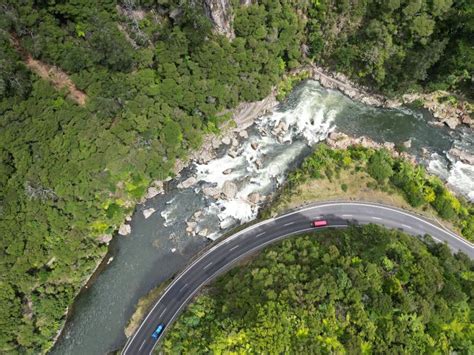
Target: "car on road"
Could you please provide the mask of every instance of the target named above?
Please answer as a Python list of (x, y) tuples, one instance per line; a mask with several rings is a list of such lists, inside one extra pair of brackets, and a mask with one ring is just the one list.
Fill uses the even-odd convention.
[(327, 224), (329, 223), (325, 220), (316, 220), (312, 222), (313, 227), (321, 227), (329, 225)]
[(164, 324), (160, 323), (162, 324), (159, 324), (155, 330), (152, 335), (152, 338), (157, 339), (158, 339), (159, 336), (162, 332), (164, 328)]

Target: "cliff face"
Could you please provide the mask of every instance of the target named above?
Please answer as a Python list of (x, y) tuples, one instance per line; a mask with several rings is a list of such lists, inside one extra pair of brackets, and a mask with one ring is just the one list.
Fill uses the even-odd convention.
[(213, 22), (215, 26), (215, 31), (226, 36), (227, 38), (232, 39), (236, 36), (235, 35), (232, 25), (232, 18), (233, 20), (231, 5), (229, 0), (205, 0), (204, 3), (206, 12), (208, 16)]

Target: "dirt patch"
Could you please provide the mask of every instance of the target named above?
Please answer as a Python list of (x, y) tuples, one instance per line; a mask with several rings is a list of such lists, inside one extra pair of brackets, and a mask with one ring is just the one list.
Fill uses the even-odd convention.
[(21, 45), (17, 37), (12, 34), (11, 40), (14, 47), (22, 56), (27, 67), (43, 79), (49, 81), (57, 89), (65, 89), (69, 92), (68, 96), (82, 106), (85, 105), (88, 96), (82, 91), (78, 89), (66, 73), (59, 68), (42, 62), (33, 58)]
[(60, 69), (54, 66), (51, 66), (40, 61), (34, 59), (28, 54), (25, 61), (26, 65), (34, 72), (42, 78), (52, 83), (55, 88), (60, 89), (66, 88), (70, 94), (68, 96), (82, 106), (85, 105), (87, 99), (87, 95), (83, 92), (78, 89), (72, 81), (67, 74)]

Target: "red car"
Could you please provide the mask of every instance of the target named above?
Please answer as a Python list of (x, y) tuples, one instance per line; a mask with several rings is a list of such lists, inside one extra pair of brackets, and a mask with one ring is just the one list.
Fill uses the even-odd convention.
[(321, 227), (329, 225), (327, 224), (329, 223), (325, 220), (316, 220), (312, 222), (313, 226), (316, 227)]

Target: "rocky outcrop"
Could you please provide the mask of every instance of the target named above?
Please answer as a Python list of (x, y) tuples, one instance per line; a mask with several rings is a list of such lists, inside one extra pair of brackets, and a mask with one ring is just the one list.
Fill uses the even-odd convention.
[(406, 152), (399, 152), (395, 150), (395, 144), (391, 142), (386, 142), (382, 144), (378, 143), (367, 137), (363, 136), (355, 138), (343, 133), (339, 132), (331, 132), (325, 142), (332, 148), (339, 149), (346, 149), (350, 146), (359, 145), (366, 148), (377, 149), (387, 149), (391, 154), (394, 158), (400, 157), (405, 159), (413, 163), (416, 163), (416, 158)]
[(451, 129), (455, 129), (458, 125), (463, 124), (473, 127), (474, 126), (474, 122), (471, 118), (472, 111), (472, 107), (466, 102), (454, 100), (449, 100), (450, 94), (444, 91), (437, 91), (426, 94), (419, 93), (403, 95), (403, 103), (407, 104), (416, 101), (420, 101), (423, 103), (423, 107), (429, 110), (438, 121), (446, 125)]
[(235, 34), (232, 25), (233, 18), (230, 0), (205, 0), (204, 5), (206, 12), (207, 16), (210, 18), (214, 25), (214, 30), (218, 33), (224, 35), (231, 40), (235, 38)]

